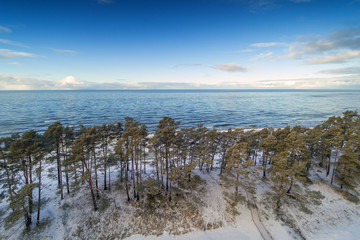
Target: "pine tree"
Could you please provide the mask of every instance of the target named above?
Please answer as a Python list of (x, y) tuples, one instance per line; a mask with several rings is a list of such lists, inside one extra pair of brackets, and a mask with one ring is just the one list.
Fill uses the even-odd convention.
[(360, 179), (360, 136), (359, 129), (354, 130), (352, 134), (349, 134), (348, 139), (342, 151), (343, 155), (339, 159), (337, 166), (336, 175), (341, 188), (355, 189)]
[(129, 185), (128, 168), (128, 164), (130, 155), (129, 146), (128, 148), (128, 143), (127, 139), (128, 139), (127, 135), (123, 134), (121, 138), (118, 141), (115, 148), (115, 152), (118, 157), (119, 157), (120, 169), (120, 173), (121, 183), (123, 179), (123, 175), (125, 175), (125, 185), (128, 202), (129, 200), (130, 202)]
[(234, 145), (241, 139), (241, 135), (243, 134), (243, 129), (236, 129), (234, 130), (230, 128), (227, 131), (218, 133), (219, 153), (221, 157), (220, 160), (220, 175), (221, 175), (227, 164), (226, 159), (226, 153), (229, 148)]
[(214, 160), (215, 156), (218, 151), (218, 143), (217, 141), (218, 133), (216, 129), (212, 129), (212, 130), (208, 132), (207, 137), (207, 142), (210, 154), (210, 169), (206, 169), (209, 171), (209, 170), (211, 171), (213, 170)]
[(162, 150), (165, 166), (165, 172), (166, 180), (165, 187), (166, 191), (169, 195), (169, 201), (171, 201), (171, 193), (170, 178), (171, 164), (170, 166), (171, 161), (170, 156), (171, 158), (171, 151), (174, 143), (176, 139), (176, 129), (179, 124), (178, 122), (175, 122), (175, 120), (167, 116), (166, 116), (161, 120), (160, 120), (155, 134), (160, 144), (160, 149), (164, 149)]
[(236, 174), (235, 187), (235, 198), (237, 197), (238, 193), (238, 188), (240, 184), (239, 179), (240, 175), (244, 175), (246, 180), (248, 173), (245, 169), (249, 167), (253, 164), (248, 154), (248, 147), (249, 147), (247, 142), (240, 142), (235, 145), (231, 147), (230, 147), (226, 153), (227, 164), (226, 168), (227, 172), (231, 172)]
[(16, 176), (18, 170), (15, 165), (11, 163), (11, 159), (12, 155), (9, 151), (10, 147), (11, 144), (21, 138), (19, 134), (14, 134), (10, 137), (0, 138), (0, 182), (3, 183), (3, 188), (7, 188), (8, 196), (12, 197), (14, 189), (14, 187), (18, 184), (19, 180)]
[[(340, 152), (343, 147), (344, 137), (344, 135), (341, 128), (337, 126), (334, 126), (330, 128), (329, 133), (330, 134), (332, 138), (330, 142), (330, 145), (335, 152), (334, 155), (334, 160), (332, 164), (333, 166), (333, 168), (331, 180), (331, 184), (333, 184), (334, 177), (337, 166), (337, 160)], [(330, 171), (330, 167), (328, 169), (329, 173)], [(330, 166), (330, 162), (329, 165)]]
[[(40, 183), (41, 184), (41, 170), (39, 173), (39, 180), (40, 182), (36, 183), (33, 175), (38, 161), (42, 160), (44, 153), (44, 144), (41, 136), (37, 134), (33, 129), (24, 133), (21, 138), (12, 142), (9, 148), (8, 162), (6, 163), (14, 170), (15, 174), (21, 174), (23, 181), (14, 182), (17, 184), (11, 187), (10, 203), (9, 205), (12, 211), (7, 217), (5, 221), (7, 227), (12, 226), (16, 221), (22, 217), (26, 218), (25, 219), (26, 230), (27, 228), (29, 230), (32, 222), (33, 206), (33, 191), (37, 186), (39, 189), (39, 193), (41, 193)], [(40, 216), (41, 194), (39, 194), (38, 217), (38, 222)]]
[(61, 147), (63, 139), (63, 129), (64, 131), (62, 124), (58, 121), (50, 125), (46, 131), (45, 130), (44, 136), (47, 140), (49, 146), (49, 150), (50, 152), (55, 151), (55, 156), (57, 164), (57, 172), (58, 186), (60, 190), (61, 200), (64, 198), (63, 195), (63, 191), (62, 172), (61, 151)]
[(246, 141), (249, 145), (249, 158), (252, 154), (252, 158), (256, 167), (257, 163), (257, 159), (259, 147), (260, 141), (260, 131), (258, 131), (250, 130), (252, 131), (248, 131), (245, 136), (246, 137)]
[(72, 145), (71, 156), (69, 160), (69, 171), (73, 171), (75, 174), (79, 171), (80, 178), (75, 179), (75, 184), (79, 185), (83, 183), (83, 182), (87, 182), (90, 192), (93, 205), (94, 211), (98, 210), (96, 198), (93, 185), (93, 179), (94, 165), (91, 160), (91, 149), (88, 137), (83, 133), (80, 137), (74, 141)]
[(70, 193), (70, 189), (69, 168), (70, 153), (71, 147), (75, 139), (75, 136), (74, 127), (66, 126), (64, 129), (64, 138), (62, 148), (63, 146), (63, 152), (64, 156), (63, 165), (65, 169), (66, 185), (68, 195)]
[(296, 181), (305, 181), (307, 174), (306, 167), (309, 161), (310, 161), (308, 151), (303, 133), (294, 127), (285, 139), (285, 146), (286, 146), (285, 150), (288, 154), (288, 177), (290, 178), (289, 189), (285, 192), (290, 193), (293, 186)]
[(86, 149), (87, 147), (90, 152), (90, 160), (91, 158), (90, 164), (90, 168), (93, 169), (94, 173), (96, 196), (98, 198), (100, 198), (98, 182), (98, 169), (100, 165), (98, 162), (96, 150), (100, 135), (99, 130), (97, 126), (92, 126), (94, 127), (88, 127), (86, 131), (86, 135), (84, 136), (84, 140), (86, 144)]
[(263, 151), (263, 177), (267, 178), (266, 177), (266, 173), (268, 160), (269, 161), (271, 161), (271, 156), (275, 154), (274, 153), (277, 141), (276, 137), (272, 135), (268, 135), (268, 136), (262, 139), (259, 145), (260, 149), (264, 150)]
[[(147, 134), (145, 125), (141, 125), (140, 122), (136, 121), (130, 117), (126, 117), (124, 127), (125, 125), (124, 131), (120, 139), (117, 144), (117, 154), (121, 154), (124, 155), (131, 160), (131, 176), (133, 189), (133, 193), (134, 197), (138, 200), (140, 199), (140, 194), (139, 190), (142, 189), (141, 185), (141, 163), (143, 155), (143, 151), (142, 151)], [(129, 170), (127, 166), (125, 171)], [(128, 182), (126, 179), (126, 185)], [(126, 177), (127, 180), (127, 174)], [(128, 187), (128, 185), (125, 186)]]
[(290, 174), (291, 169), (288, 166), (288, 154), (286, 151), (282, 151), (284, 152), (279, 153), (278, 152), (274, 158), (273, 163), (271, 169), (271, 175), (270, 175), (272, 182), (274, 186), (276, 201), (276, 205), (277, 209), (279, 209), (281, 205), (281, 201), (283, 197), (286, 192), (285, 185), (290, 182), (289, 181), (288, 177)]
[[(100, 147), (102, 151), (102, 157), (101, 161), (103, 166), (104, 178), (104, 190), (110, 189), (110, 174), (111, 170), (110, 165), (111, 165), (115, 164), (109, 159), (110, 152), (109, 154), (109, 147), (114, 139), (121, 136), (122, 128), (122, 124), (118, 122), (115, 124), (103, 124), (102, 126), (96, 127), (98, 128), (99, 138)], [(107, 181), (107, 169), (109, 175)], [(108, 181), (109, 183), (106, 182)]]

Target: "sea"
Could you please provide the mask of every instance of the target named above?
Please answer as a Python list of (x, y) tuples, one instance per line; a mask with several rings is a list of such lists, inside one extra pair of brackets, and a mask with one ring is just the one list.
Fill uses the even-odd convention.
[(329, 117), (335, 115), (340, 115), (347, 110), (360, 111), (360, 91), (344, 90), (113, 90), (83, 90), (81, 91), (0, 91), (0, 137), (5, 137), (17, 132), (22, 133), (31, 129), (41, 133), (55, 121), (59, 121), (63, 124), (78, 127), (80, 123), (85, 126), (98, 125), (105, 123), (124, 122), (124, 117), (128, 116), (145, 124), (150, 132), (155, 131), (157, 125), (163, 116), (169, 116), (180, 122), (182, 128), (194, 127), (200, 124), (210, 128), (223, 129), (238, 127), (246, 128), (281, 127), (298, 125), (312, 127), (324, 121)]

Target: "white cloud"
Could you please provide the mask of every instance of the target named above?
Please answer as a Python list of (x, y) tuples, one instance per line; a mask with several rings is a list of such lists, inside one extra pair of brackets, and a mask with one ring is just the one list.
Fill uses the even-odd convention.
[(350, 78), (346, 76), (347, 77), (325, 78), (301, 78), (274, 80), (263, 80), (257, 81), (252, 84), (253, 87), (258, 88), (291, 89), (312, 89), (316, 88), (321, 89), (333, 89), (346, 88), (350, 88), (355, 85), (356, 87), (360, 86), (360, 80), (358, 76), (355, 76)]
[(133, 89), (223, 89), (276, 88), (299, 89), (322, 88), (332, 88), (336, 89), (343, 88), (358, 88), (360, 85), (360, 81), (359, 74), (336, 77), (318, 78), (292, 78), (277, 80), (260, 80), (242, 81), (241, 79), (230, 81), (207, 83), (177, 82), (164, 81), (152, 82), (125, 83), (117, 82), (99, 83), (89, 82), (82, 80), (81, 81), (72, 76), (68, 76), (61, 80), (55, 81), (37, 78), (20, 74), (0, 74), (0, 90), (89, 90), (93, 89), (100, 90)]
[(17, 65), (24, 65), (22, 63), (14, 61), (15, 62), (11, 62), (8, 64)]
[[(307, 57), (310, 55), (329, 54), (333, 55), (336, 53), (346, 51), (356, 51), (360, 50), (360, 28), (352, 28), (350, 29), (343, 29), (329, 34), (325, 36), (307, 37), (308, 40), (303, 41), (299, 42), (295, 42), (290, 44), (287, 50), (288, 54), (279, 58), (302, 58)], [(349, 56), (351, 57), (351, 53)]]
[(34, 58), (35, 57), (39, 57), (36, 55), (31, 53), (25, 52), (20, 52), (7, 49), (0, 49), (0, 59), (6, 59), (18, 57), (30, 57)]
[(289, 55), (281, 56), (280, 55), (279, 59), (294, 58), (293, 59), (301, 58), (302, 54), (301, 52), (291, 52), (289, 53), (287, 54)]
[(273, 52), (269, 51), (267, 52), (261, 53), (255, 56), (252, 60), (255, 61), (259, 60), (264, 59), (270, 58), (272, 56)]
[(349, 51), (345, 52), (342, 52), (337, 54), (329, 55), (328, 56), (315, 58), (308, 60), (307, 61), (308, 64), (318, 64), (337, 63), (341, 63), (346, 62), (351, 59), (360, 57), (360, 51)]
[(21, 43), (13, 41), (6, 39), (0, 39), (0, 43), (9, 45), (19, 47), (29, 48), (28, 47)]
[(212, 67), (214, 68), (222, 71), (231, 72), (246, 72), (247, 70), (246, 68), (238, 64), (234, 63), (228, 63), (226, 64), (217, 64)]
[(35, 78), (23, 75), (24, 74), (0, 74), (0, 90), (38, 90), (53, 89), (53, 85), (54, 86), (52, 81)]
[[(55, 81), (44, 79), (34, 77), (22, 74), (0, 74), (0, 90), (63, 90), (84, 89), (91, 88), (92, 83), (81, 81), (76, 80), (73, 76), (69, 76), (59, 81)], [(97, 85), (96, 87), (94, 83), (94, 87), (91, 89), (99, 89)]]
[(122, 83), (116, 82), (100, 83), (90, 82), (83, 80), (78, 80), (73, 76), (68, 76), (63, 79), (59, 81), (53, 82), (52, 81), (53, 85), (51, 89), (64, 90), (100, 90), (98, 89), (104, 90), (125, 89), (134, 89), (143, 88), (141, 89), (147, 88), (143, 85), (138, 83)]
[(68, 76), (58, 82), (55, 87), (57, 88), (66, 89), (75, 89), (79, 87), (83, 86), (86, 84), (82, 81), (81, 81), (76, 80), (76, 78), (72, 76)]
[(7, 32), (8, 33), (12, 32), (11, 29), (0, 25), (0, 33), (3, 32)]
[(264, 42), (262, 43), (255, 43), (250, 45), (253, 47), (264, 48), (268, 47), (272, 47), (282, 45), (284, 45), (284, 43), (276, 42)]
[(77, 54), (77, 51), (73, 50), (63, 49), (53, 49), (52, 47), (52, 50), (56, 53), (62, 54), (66, 55)]
[(339, 74), (343, 75), (356, 74), (360, 75), (360, 68), (358, 67), (347, 67), (343, 68), (339, 68), (323, 70), (318, 73), (327, 74)]

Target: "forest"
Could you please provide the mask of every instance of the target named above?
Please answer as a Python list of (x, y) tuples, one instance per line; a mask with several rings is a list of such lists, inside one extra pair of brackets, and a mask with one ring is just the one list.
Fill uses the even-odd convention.
[(310, 170), (315, 166), (325, 169), (325, 175), (331, 177), (330, 184), (351, 193), (356, 193), (360, 177), (360, 115), (354, 111), (345, 111), (342, 116), (334, 116), (312, 128), (297, 126), (287, 126), (283, 128), (245, 129), (237, 128), (225, 130), (218, 130), (200, 125), (189, 128), (179, 128), (180, 123), (170, 117), (163, 117), (159, 122), (155, 132), (149, 133), (146, 126), (132, 118), (126, 117), (123, 122), (90, 126), (65, 126), (58, 122), (51, 124), (43, 134), (30, 130), (22, 134), (16, 133), (8, 137), (0, 138), (0, 182), (1, 190), (0, 199), (8, 201), (8, 209), (2, 209), (0, 215), (4, 216), (6, 229), (22, 220), (25, 230), (30, 231), (41, 223), (41, 207), (47, 197), (43, 195), (45, 166), (54, 166), (55, 171), (52, 177), (57, 183), (59, 202), (81, 189), (86, 189), (88, 198), (94, 211), (98, 210), (98, 200), (113, 189), (113, 183), (111, 179), (118, 178), (122, 185), (128, 201), (147, 201), (160, 196), (168, 201), (177, 201), (176, 196), (180, 195), (189, 188), (196, 177), (194, 170), (206, 173), (215, 171), (229, 179), (234, 196), (238, 194), (240, 188), (248, 188), (253, 183), (247, 176), (253, 166), (262, 167), (262, 172), (256, 177), (270, 180), (275, 198), (275, 209), (281, 209), (284, 198), (296, 191), (295, 185), (309, 181)]

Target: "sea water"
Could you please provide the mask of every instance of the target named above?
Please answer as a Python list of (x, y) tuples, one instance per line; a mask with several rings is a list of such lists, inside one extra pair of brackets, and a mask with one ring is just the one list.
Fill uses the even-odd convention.
[(181, 122), (180, 127), (193, 127), (198, 124), (219, 129), (226, 129), (232, 127), (283, 127), (287, 125), (299, 125), (311, 127), (334, 115), (338, 115), (347, 110), (360, 111), (360, 91), (314, 90), (120, 90), (118, 91), (0, 91), (0, 137), (7, 136), (16, 132), (22, 133), (31, 129), (42, 132), (51, 124), (56, 121), (60, 121), (64, 125), (78, 126), (80, 123), (86, 126), (107, 123), (122, 122), (127, 115), (147, 125), (149, 131), (154, 131), (159, 120), (164, 116), (169, 116)]

